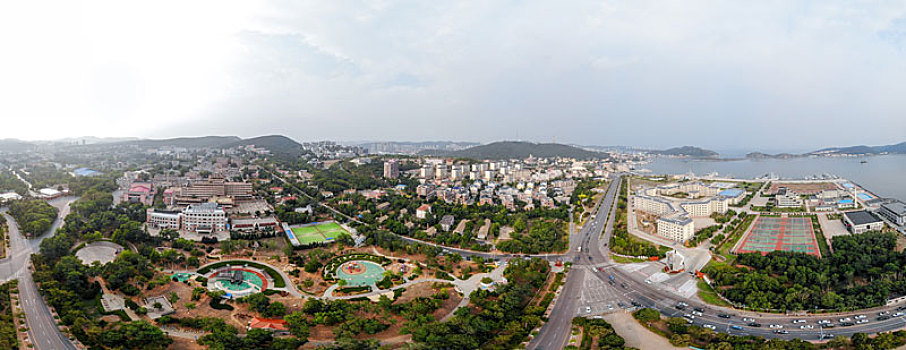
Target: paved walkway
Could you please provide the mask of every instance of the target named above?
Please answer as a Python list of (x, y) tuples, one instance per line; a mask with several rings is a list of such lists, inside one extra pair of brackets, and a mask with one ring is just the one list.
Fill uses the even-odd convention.
[(615, 312), (602, 317), (613, 326), (615, 332), (626, 340), (625, 346), (641, 349), (673, 349), (680, 350), (687, 348), (676, 347), (669, 343), (667, 339), (653, 332), (637, 322), (630, 314), (623, 312)]

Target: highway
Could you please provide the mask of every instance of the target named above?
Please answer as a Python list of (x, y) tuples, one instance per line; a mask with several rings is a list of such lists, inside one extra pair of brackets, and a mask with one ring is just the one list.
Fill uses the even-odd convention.
[(0, 260), (0, 280), (7, 281), (14, 279), (18, 279), (21, 307), (25, 313), (29, 337), (34, 344), (34, 348), (39, 350), (76, 349), (66, 336), (60, 332), (50, 310), (45, 301), (40, 295), (29, 268), (30, 255), (38, 251), (41, 239), (52, 235), (63, 223), (70, 210), (70, 204), (75, 201), (78, 197), (63, 197), (48, 202), (59, 209), (59, 214), (48, 233), (33, 239), (27, 239), (20, 233), (14, 219), (6, 213), (7, 208), (0, 209), (0, 215), (4, 215), (7, 220), (8, 233), (10, 238), (11, 248), (6, 258)]

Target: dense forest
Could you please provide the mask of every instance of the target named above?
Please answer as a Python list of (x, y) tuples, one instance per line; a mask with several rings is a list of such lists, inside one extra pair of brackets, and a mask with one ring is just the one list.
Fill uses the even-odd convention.
[(756, 309), (789, 310), (831, 309), (838, 310), (866, 308), (884, 304), (888, 298), (903, 295), (906, 291), (906, 253), (896, 251), (896, 237), (894, 233), (870, 232), (858, 235), (833, 237), (834, 253), (826, 258), (820, 258), (802, 253), (782, 252), (776, 251), (764, 256), (758, 253), (740, 254), (735, 261), (739, 266), (711, 264), (703, 270), (714, 282), (721, 294), (738, 305)]
[(33, 237), (43, 234), (50, 229), (57, 215), (57, 209), (52, 206), (43, 200), (30, 199), (28, 200), (21, 200), (12, 202), (9, 207), (9, 214), (15, 219), (20, 231), (27, 235)]
[[(160, 242), (141, 228), (140, 214), (128, 206), (112, 206), (111, 192), (100, 191), (111, 186), (101, 179), (96, 179), (96, 186), (88, 187), (82, 197), (71, 206), (72, 211), (56, 234), (43, 240), (40, 246), (40, 253), (34, 256), (35, 273), (34, 280), (40, 284), (40, 290), (49, 304), (59, 312), (61, 323), (68, 326), (74, 336), (90, 348), (109, 349), (165, 349), (172, 341), (160, 329), (144, 321), (131, 321), (109, 322), (100, 320), (102, 310), (98, 307), (101, 289), (98, 282), (90, 283), (89, 278), (93, 276), (104, 276), (109, 287), (130, 295), (138, 293), (139, 288), (153, 282), (148, 280), (153, 274), (151, 263), (162, 260), (161, 255), (155, 248)], [(109, 264), (102, 266), (84, 266), (73, 254), (71, 248), (78, 240), (95, 239), (105, 237), (124, 245), (131, 244), (137, 248), (138, 253), (125, 253)]]
[(495, 291), (485, 290), (477, 290), (472, 293), (470, 307), (457, 309), (453, 318), (445, 322), (430, 323), (412, 331), (413, 341), (432, 349), (512, 349), (525, 340), (529, 332), (540, 324), (544, 309), (539, 307), (526, 307), (539, 288), (543, 286), (550, 268), (546, 261), (538, 259), (525, 260), (515, 259), (510, 261), (505, 272), (508, 282)]
[(10, 191), (15, 192), (23, 196), (28, 194), (28, 189), (25, 183), (23, 182), (10, 171), (6, 170), (0, 170), (0, 192), (6, 192)]

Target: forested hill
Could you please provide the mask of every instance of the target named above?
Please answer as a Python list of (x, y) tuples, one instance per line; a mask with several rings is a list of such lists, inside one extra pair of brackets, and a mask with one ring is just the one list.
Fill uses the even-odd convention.
[(684, 146), (682, 147), (670, 148), (670, 149), (658, 151), (651, 151), (650, 153), (654, 154), (665, 155), (681, 156), (696, 157), (717, 157), (719, 154), (713, 151), (697, 147), (691, 146)]
[(242, 139), (232, 143), (224, 145), (224, 148), (251, 145), (262, 148), (267, 149), (270, 153), (276, 157), (289, 160), (297, 159), (306, 152), (301, 144), (285, 136), (279, 135), (270, 135), (246, 139)]
[(884, 153), (897, 154), (906, 154), (906, 141), (898, 144), (879, 146), (867, 146), (863, 145), (859, 146), (843, 147), (837, 147), (827, 148), (812, 152), (810, 154), (822, 155), (831, 154), (848, 154), (852, 155), (857, 154), (880, 154)]
[(141, 147), (171, 147), (194, 148), (218, 148), (242, 140), (236, 136), (205, 136), (201, 137), (188, 137), (164, 139), (146, 139), (129, 141), (112, 143), (107, 145), (133, 145)]
[(432, 155), (450, 157), (497, 160), (504, 159), (523, 159), (531, 156), (535, 157), (548, 158), (560, 157), (582, 159), (605, 159), (609, 157), (606, 153), (585, 150), (577, 147), (567, 145), (551, 143), (537, 143), (513, 141), (504, 141), (477, 146), (454, 152), (434, 151), (433, 150), (420, 152), (423, 155)]

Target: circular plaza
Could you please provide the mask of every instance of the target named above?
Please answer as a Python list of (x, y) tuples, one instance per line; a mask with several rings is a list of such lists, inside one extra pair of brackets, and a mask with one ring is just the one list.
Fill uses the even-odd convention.
[(263, 272), (251, 267), (227, 266), (218, 269), (213, 272), (209, 280), (209, 289), (220, 290), (225, 292), (230, 297), (241, 297), (265, 291), (268, 287), (268, 282)]
[(361, 260), (346, 261), (338, 267), (336, 271), (337, 278), (345, 280), (347, 286), (372, 286), (376, 283), (384, 278), (383, 274), (385, 270), (380, 264), (371, 261)]

